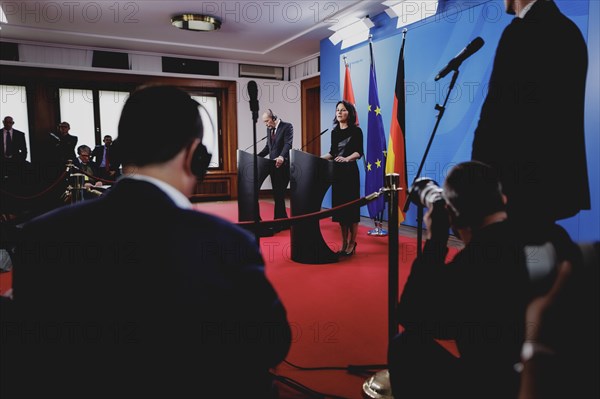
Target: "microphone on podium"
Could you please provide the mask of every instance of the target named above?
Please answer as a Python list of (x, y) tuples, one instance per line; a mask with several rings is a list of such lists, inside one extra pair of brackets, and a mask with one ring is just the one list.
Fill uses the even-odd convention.
[(480, 49), (484, 45), (484, 41), (481, 37), (477, 37), (469, 43), (464, 49), (451, 60), (448, 63), (443, 69), (439, 71), (434, 80), (434, 82), (446, 76), (450, 72), (457, 69), (465, 60)]
[(257, 144), (263, 141), (268, 137), (266, 136), (262, 138), (244, 149), (243, 151), (246, 151), (252, 147), (256, 144)]
[(302, 151), (305, 148), (310, 144), (320, 137), (329, 130), (328, 128), (324, 130), (323, 130), (319, 135), (315, 137), (303, 146), (302, 146), (300, 150)]

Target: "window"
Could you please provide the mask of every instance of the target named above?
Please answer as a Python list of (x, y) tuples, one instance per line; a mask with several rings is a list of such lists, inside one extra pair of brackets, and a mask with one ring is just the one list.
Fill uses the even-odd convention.
[[(27, 160), (31, 160), (29, 129), (27, 103), (26, 89), (24, 86), (0, 85), (0, 99), (1, 119), (7, 116), (11, 116), (15, 122), (13, 126), (14, 129), (24, 132), (28, 151)], [(0, 129), (4, 128), (0, 125)]]
[(118, 134), (118, 125), (122, 109), (129, 95), (129, 92), (111, 91), (101, 91), (99, 93), (100, 133), (100, 140), (102, 140), (105, 135), (111, 135), (114, 141)]
[(199, 110), (202, 118), (203, 127), (204, 131), (203, 136), (203, 143), (207, 148), (208, 152), (212, 155), (211, 160), (209, 164), (209, 168), (220, 168), (220, 152), (219, 127), (218, 98), (211, 94), (207, 95), (197, 95), (191, 94), (191, 97), (200, 104)]
[(59, 88), (60, 122), (65, 121), (69, 123), (70, 127), (70, 134), (78, 137), (77, 147), (84, 144), (89, 145), (92, 149), (96, 145), (96, 141), (94, 117), (94, 107), (93, 94), (92, 90), (71, 89)]

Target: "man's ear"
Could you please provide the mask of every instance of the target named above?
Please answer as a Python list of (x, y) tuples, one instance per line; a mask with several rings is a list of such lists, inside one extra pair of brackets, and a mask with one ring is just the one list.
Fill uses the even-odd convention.
[(185, 147), (184, 152), (184, 168), (185, 172), (190, 174), (193, 175), (192, 168), (192, 163), (194, 155), (194, 153), (201, 141), (197, 138), (198, 139), (195, 139), (189, 144)]

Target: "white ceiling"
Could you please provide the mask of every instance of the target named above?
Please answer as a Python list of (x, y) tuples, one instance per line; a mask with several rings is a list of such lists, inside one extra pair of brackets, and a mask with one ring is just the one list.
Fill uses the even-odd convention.
[[(1, 25), (0, 40), (79, 46), (90, 48), (133, 51), (204, 58), (209, 59), (289, 66), (319, 53), (319, 42), (333, 33), (327, 28), (347, 17), (361, 18), (367, 15), (374, 16), (382, 12), (386, 7), (379, 1), (316, 1), (310, 0), (288, 1), (182, 1), (152, 0), (132, 1), (98, 0), (56, 1), (21, 0), (17, 1), (0, 1), (0, 5), (5, 12), (7, 23)], [(210, 32), (196, 32), (180, 30), (171, 25), (170, 17), (183, 13), (203, 13), (219, 18), (222, 22), (221, 30)]]

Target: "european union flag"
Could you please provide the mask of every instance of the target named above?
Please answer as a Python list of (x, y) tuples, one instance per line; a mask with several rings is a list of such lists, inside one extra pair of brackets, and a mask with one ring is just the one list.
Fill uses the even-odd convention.
[[(365, 196), (379, 190), (384, 184), (386, 142), (378, 95), (374, 62), (371, 55), (370, 79), (369, 84), (369, 102), (368, 119), (367, 142), (366, 170), (365, 189)], [(383, 211), (385, 206), (384, 195), (374, 200), (367, 203), (370, 218), (375, 218), (379, 212)]]

